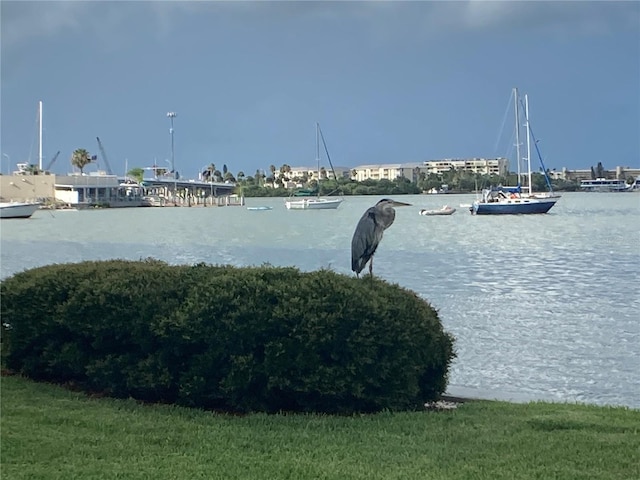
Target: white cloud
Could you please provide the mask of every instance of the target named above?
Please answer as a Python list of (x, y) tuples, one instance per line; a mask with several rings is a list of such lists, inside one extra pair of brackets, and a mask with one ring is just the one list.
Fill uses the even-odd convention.
[(495, 30), (552, 30), (583, 34), (599, 34), (622, 28), (640, 29), (640, 2), (524, 1), (491, 1), (477, 0), (450, 2), (405, 2), (383, 1), (351, 2), (318, 2), (296, 1), (285, 2), (253, 1), (148, 1), (136, 2), (114, 1), (56, 1), (34, 2), (4, 1), (0, 2), (3, 54), (35, 38), (45, 38), (67, 33), (92, 33), (106, 43), (113, 42), (117, 45), (125, 27), (129, 28), (137, 23), (153, 29), (158, 36), (169, 35), (180, 21), (192, 15), (217, 14), (260, 21), (259, 25), (268, 25), (271, 19), (283, 23), (298, 18), (315, 17), (329, 22), (332, 18), (353, 18), (365, 23), (374, 32), (392, 35), (401, 27), (405, 33), (413, 28), (421, 35), (432, 33)]

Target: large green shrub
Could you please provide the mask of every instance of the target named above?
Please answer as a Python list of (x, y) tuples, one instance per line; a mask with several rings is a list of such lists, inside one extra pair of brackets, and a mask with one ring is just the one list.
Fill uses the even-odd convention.
[(444, 331), (434, 308), (411, 292), (375, 278), (356, 279), (325, 270), (305, 273), (293, 268), (241, 268), (208, 265), (174, 266), (151, 260), (138, 262), (112, 261), (48, 266), (22, 272), (2, 282), (3, 358), (6, 367), (35, 379), (71, 383), (88, 390), (104, 392), (110, 395), (232, 411), (313, 411), (342, 413), (388, 409), (410, 409), (436, 398), (445, 390), (449, 365), (454, 356), (451, 336)]

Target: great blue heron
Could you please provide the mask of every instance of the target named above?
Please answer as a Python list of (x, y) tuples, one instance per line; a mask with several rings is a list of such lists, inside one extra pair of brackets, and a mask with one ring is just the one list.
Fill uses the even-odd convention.
[(352, 269), (358, 276), (369, 261), (369, 273), (372, 275), (373, 256), (383, 236), (383, 232), (394, 222), (395, 216), (395, 211), (392, 207), (406, 206), (410, 206), (410, 204), (389, 199), (382, 199), (375, 206), (368, 208), (358, 223), (352, 239)]

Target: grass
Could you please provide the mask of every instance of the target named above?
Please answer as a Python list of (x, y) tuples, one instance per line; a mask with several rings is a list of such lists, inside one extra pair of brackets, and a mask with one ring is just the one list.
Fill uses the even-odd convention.
[(49, 384), (36, 383), (19, 377), (1, 377), (1, 479), (327, 479), (405, 479), (640, 479), (640, 410), (550, 403), (515, 404), (483, 401), (468, 402), (449, 412), (382, 413), (374, 415), (342, 417), (317, 415), (264, 415), (233, 416), (164, 405), (142, 405), (132, 400), (96, 399)]

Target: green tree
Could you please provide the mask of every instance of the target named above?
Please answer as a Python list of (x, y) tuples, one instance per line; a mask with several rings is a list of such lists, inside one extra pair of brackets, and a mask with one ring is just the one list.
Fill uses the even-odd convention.
[(91, 163), (91, 158), (88, 151), (80, 148), (75, 150), (72, 155), (71, 162), (72, 166), (79, 168), (82, 175), (84, 167), (90, 163)]
[(127, 172), (127, 175), (133, 178), (138, 182), (142, 182), (144, 175), (144, 170), (139, 167), (135, 167), (137, 168), (133, 168)]

